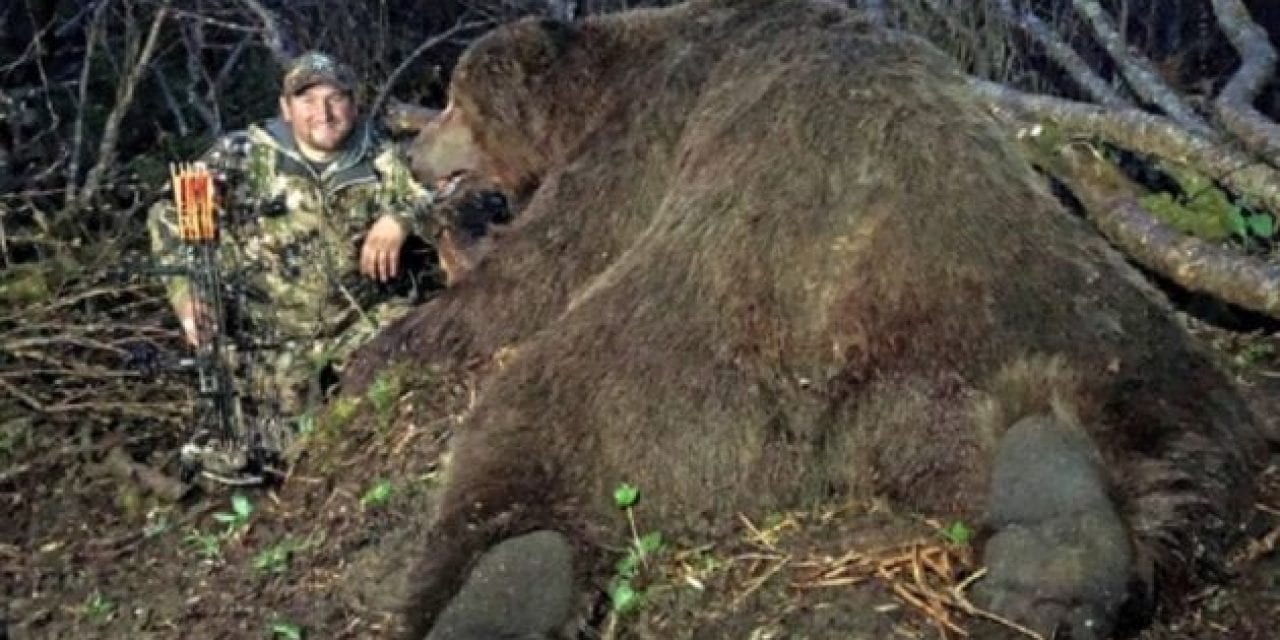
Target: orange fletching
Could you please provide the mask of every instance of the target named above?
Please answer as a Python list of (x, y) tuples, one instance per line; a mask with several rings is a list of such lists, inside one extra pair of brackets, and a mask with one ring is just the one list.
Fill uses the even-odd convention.
[(215, 203), (212, 176), (205, 165), (198, 163), (193, 165), (181, 164), (171, 165), (171, 178), (176, 206), (179, 237), (186, 242), (213, 241), (217, 232)]

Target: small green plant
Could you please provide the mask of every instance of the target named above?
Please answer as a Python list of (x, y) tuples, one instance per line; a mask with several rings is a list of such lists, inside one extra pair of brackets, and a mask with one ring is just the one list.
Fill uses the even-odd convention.
[(316, 420), (314, 415), (310, 410), (298, 416), (296, 425), (298, 434), (302, 436), (307, 436), (311, 434), (315, 431), (316, 424)]
[(966, 546), (972, 541), (974, 533), (964, 522), (957, 520), (947, 526), (938, 530), (939, 535), (950, 544), (958, 546)]
[(231, 498), (232, 512), (218, 512), (213, 514), (214, 519), (225, 525), (223, 537), (232, 537), (237, 536), (247, 528), (254, 509), (252, 504), (244, 494), (237, 492)]
[(358, 397), (340, 396), (334, 400), (328, 413), (328, 419), (324, 421), (324, 425), (327, 431), (335, 431), (347, 426), (355, 416), (362, 400)]
[(614, 501), (616, 507), (627, 511), (630, 516), (630, 509), (638, 502), (639, 494), (639, 488), (626, 483), (621, 483), (614, 491)]
[(380, 479), (371, 486), (361, 497), (359, 501), (363, 508), (368, 508), (385, 506), (389, 501), (392, 494), (392, 486), (389, 480), (384, 479)]
[(283, 573), (288, 569), (289, 563), (293, 555), (300, 547), (293, 539), (288, 537), (283, 540), (264, 549), (255, 555), (253, 562), (253, 566), (256, 570), (264, 573), (277, 574)]
[(1248, 208), (1237, 205), (1233, 205), (1229, 210), (1227, 216), (1228, 224), (1231, 232), (1241, 240), (1247, 242), (1252, 238), (1269, 239), (1275, 234), (1276, 230), (1275, 220), (1267, 212), (1256, 212)]
[(399, 387), (393, 375), (386, 373), (382, 373), (371, 384), (367, 390), (366, 394), (378, 415), (385, 415), (392, 409), (399, 394)]
[(1177, 183), (1176, 193), (1158, 192), (1141, 197), (1138, 203), (1155, 217), (1181, 231), (1211, 241), (1220, 241), (1233, 237), (1246, 246), (1270, 239), (1276, 234), (1276, 222), (1271, 214), (1256, 210), (1246, 202), (1233, 201), (1231, 194), (1221, 188), (1209, 177), (1184, 166), (1169, 162), (1161, 162), (1158, 167)]
[(116, 608), (115, 604), (96, 590), (86, 601), (83, 607), (83, 612), (86, 618), (96, 624), (104, 624), (110, 620)]
[(639, 536), (634, 517), (634, 507), (639, 499), (640, 493), (638, 487), (623, 482), (614, 491), (613, 495), (615, 506), (623, 510), (626, 514), (631, 534), (631, 542), (625, 554), (615, 565), (615, 575), (610, 582), (608, 590), (613, 610), (620, 616), (637, 609), (643, 603), (644, 593), (635, 588), (634, 581), (650, 557), (662, 549), (664, 542), (660, 532), (651, 532)]
[(272, 638), (283, 638), (286, 640), (302, 640), (305, 636), (304, 632), (301, 626), (291, 622), (283, 620), (275, 620), (270, 624), (269, 631)]
[(214, 559), (220, 557), (222, 538), (220, 535), (211, 533), (203, 533), (193, 529), (188, 535), (184, 537), (184, 541), (195, 548), (197, 555), (206, 559)]
[(1236, 366), (1244, 368), (1255, 366), (1272, 358), (1276, 355), (1276, 348), (1273, 344), (1259, 340), (1246, 342), (1232, 357), (1232, 361)]

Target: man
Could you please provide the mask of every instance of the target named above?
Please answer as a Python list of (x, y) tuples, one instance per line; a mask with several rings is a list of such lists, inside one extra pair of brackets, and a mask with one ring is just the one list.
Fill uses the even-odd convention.
[[(237, 312), (267, 342), (280, 345), (265, 362), (255, 363), (249, 394), (259, 403), (268, 400), (279, 405), (258, 412), (297, 417), (314, 401), (318, 374), (326, 368), (339, 370), (345, 358), (386, 323), (404, 314), (411, 302), (392, 294), (388, 284), (402, 274), (401, 252), (411, 235), (427, 239), (429, 193), (417, 184), (391, 144), (377, 139), (369, 123), (360, 117), (353, 94), (354, 78), (349, 69), (325, 54), (313, 52), (297, 57), (286, 70), (279, 99), (280, 117), (221, 138), (201, 159), (216, 174), (230, 176), (240, 200), (278, 204), (275, 215), (259, 215), (241, 228), (223, 229), (217, 255), (227, 272), (243, 273), (247, 295)], [(166, 198), (152, 208), (149, 223), (153, 249), (164, 263), (174, 264), (180, 249), (174, 204)], [(170, 300), (190, 344), (197, 345), (210, 337), (200, 334), (200, 316), (210, 312), (193, 299), (187, 279), (173, 276), (166, 281)]]

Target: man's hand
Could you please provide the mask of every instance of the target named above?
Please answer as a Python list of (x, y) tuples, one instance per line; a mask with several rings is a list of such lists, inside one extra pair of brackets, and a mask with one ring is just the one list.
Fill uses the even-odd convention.
[(373, 225), (366, 236), (360, 253), (360, 272), (364, 275), (385, 283), (396, 276), (398, 271), (400, 250), (407, 236), (406, 231), (400, 222), (390, 215), (383, 215)]
[(186, 341), (193, 347), (199, 346), (202, 341), (210, 336), (201, 335), (200, 326), (210, 327), (213, 320), (208, 308), (188, 298), (174, 307), (183, 330)]

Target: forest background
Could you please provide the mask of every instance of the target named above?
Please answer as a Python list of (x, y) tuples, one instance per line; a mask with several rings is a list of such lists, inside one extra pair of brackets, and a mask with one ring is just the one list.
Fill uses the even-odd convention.
[[(323, 49), (352, 64), (361, 80), (359, 99), (390, 131), (403, 133), (405, 105), (443, 106), (450, 70), (465, 45), (490, 27), (530, 14), (569, 19), (656, 3), (619, 0), (7, 0), (0, 8), (0, 512), (17, 514), (0, 522), (0, 578), (0, 593), (10, 600), (9, 620), (38, 624), (71, 611), (81, 633), (99, 612), (115, 625), (123, 615), (88, 573), (59, 567), (39, 549), (62, 539), (54, 555), (71, 552), (64, 539), (102, 516), (122, 533), (102, 538), (132, 549), (155, 510), (138, 506), (136, 495), (94, 475), (103, 466), (136, 475), (139, 463), (164, 470), (188, 420), (191, 389), (181, 377), (151, 376), (122, 365), (139, 343), (173, 355), (183, 349), (156, 282), (147, 277), (119, 278), (114, 269), (145, 250), (144, 209), (161, 194), (171, 163), (196, 157), (218, 136), (275, 113), (281, 61), (308, 49)], [(971, 75), (976, 93), (1008, 127), (1067, 203), (1145, 270), (1187, 316), (1187, 325), (1213, 345), (1243, 378), (1267, 381), (1280, 375), (1280, 249), (1280, 82), (1276, 74), (1280, 3), (1273, 0), (860, 0), (857, 4), (878, 22), (918, 34), (946, 51)], [(1276, 584), (1254, 604), (1276, 615)], [(60, 603), (40, 581), (69, 585)], [(1258, 538), (1271, 546), (1253, 557), (1273, 556), (1277, 536)]]

